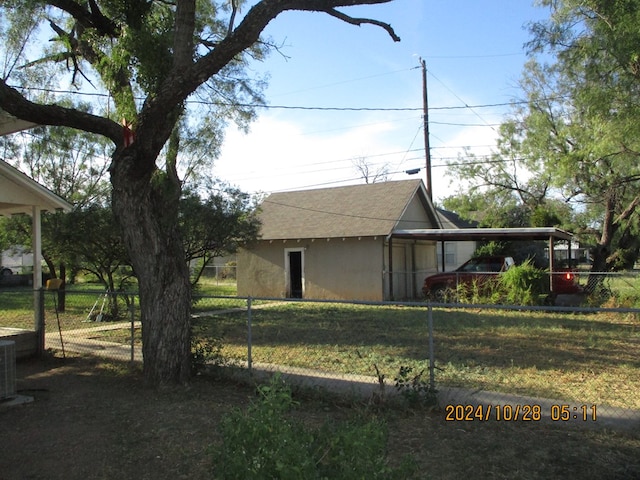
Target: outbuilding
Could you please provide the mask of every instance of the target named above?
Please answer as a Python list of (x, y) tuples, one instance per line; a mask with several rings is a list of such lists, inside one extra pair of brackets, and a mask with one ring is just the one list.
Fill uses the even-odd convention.
[(240, 251), (237, 258), (237, 278), (238, 296), (366, 300), (374, 301), (419, 298), (422, 281), (426, 275), (437, 271), (436, 239), (390, 239), (395, 230), (432, 230), (441, 228), (440, 220), (421, 180), (407, 180), (288, 192), (274, 193), (265, 199), (261, 206), (260, 218), (262, 223), (260, 239)]

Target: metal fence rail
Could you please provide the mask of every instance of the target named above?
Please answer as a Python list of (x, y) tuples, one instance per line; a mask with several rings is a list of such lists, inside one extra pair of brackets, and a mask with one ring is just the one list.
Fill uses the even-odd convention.
[[(457, 305), (416, 302), (346, 302), (273, 298), (250, 298), (201, 296), (194, 303), (192, 319), (195, 347), (206, 353), (206, 359), (221, 365), (240, 366), (254, 374), (280, 372), (308, 386), (331, 389), (380, 401), (391, 395), (416, 399), (434, 393), (447, 418), (458, 421), (533, 421), (638, 428), (640, 413), (640, 308), (530, 307), (495, 305)], [(61, 351), (86, 353), (128, 361), (142, 361), (139, 311), (135, 294), (68, 291), (61, 310), (60, 299), (51, 292), (44, 292), (45, 347)], [(0, 292), (1, 326), (33, 329), (32, 291)]]
[(279, 371), (309, 385), (338, 388), (379, 398), (394, 392), (413, 394), (437, 391), (438, 400), (451, 420), (540, 421), (587, 424), (616, 427), (637, 425), (640, 420), (640, 401), (637, 396), (640, 386), (640, 325), (637, 308), (553, 307), (529, 307), (408, 303), (340, 302), (263, 298), (247, 300), (247, 312), (224, 312), (199, 318), (220, 338), (221, 358), (257, 371)]

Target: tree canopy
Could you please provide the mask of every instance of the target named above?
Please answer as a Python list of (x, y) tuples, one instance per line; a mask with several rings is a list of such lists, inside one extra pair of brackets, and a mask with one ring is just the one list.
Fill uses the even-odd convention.
[[(178, 164), (180, 147), (186, 129), (210, 134), (217, 146), (222, 125), (230, 119), (245, 125), (255, 113), (245, 105), (260, 100), (260, 84), (246, 74), (248, 62), (263, 59), (271, 44), (260, 36), (267, 24), (283, 13), (294, 10), (323, 13), (353, 25), (370, 25), (383, 29), (397, 42), (399, 38), (389, 25), (378, 20), (348, 16), (340, 7), (383, 4), (393, 0), (260, 0), (247, 7), (244, 0), (86, 0), (5, 0), (0, 7), (3, 35), (9, 52), (0, 81), (0, 108), (21, 119), (42, 125), (62, 126), (100, 135), (111, 141), (113, 147), (109, 169), (112, 188), (112, 209), (121, 229), (125, 245), (138, 278), (143, 327), (144, 375), (151, 384), (185, 382), (190, 374), (190, 283), (179, 225), (179, 206), (183, 185)], [(90, 111), (62, 103), (87, 89), (99, 95), (99, 109)], [(193, 100), (207, 108), (196, 117), (190, 115)], [(45, 28), (51, 42), (42, 41)], [(28, 57), (35, 50), (37, 58)]]
[[(526, 216), (529, 225), (540, 220), (571, 228), (579, 234), (579, 239), (592, 247), (593, 270), (600, 271), (632, 265), (640, 250), (640, 232), (638, 228), (638, 215), (640, 171), (640, 73), (638, 59), (640, 55), (640, 2), (636, 0), (545, 0), (539, 3), (552, 8), (550, 19), (531, 25), (533, 38), (529, 45), (531, 53), (550, 53), (552, 61), (544, 64), (533, 59), (527, 64), (521, 83), (527, 103), (514, 105), (513, 115), (501, 127), (498, 148), (488, 163), (469, 162), (453, 170), (456, 177), (473, 179), (472, 195), (501, 197), (511, 199), (500, 205), (514, 205), (528, 212)], [(451, 204), (465, 204), (463, 200), (450, 199)]]

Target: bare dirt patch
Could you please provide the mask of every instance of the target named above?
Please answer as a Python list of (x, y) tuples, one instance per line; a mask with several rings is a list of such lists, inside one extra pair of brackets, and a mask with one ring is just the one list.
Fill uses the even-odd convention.
[[(212, 453), (221, 440), (218, 430), (219, 421), (234, 408), (243, 407), (256, 398), (253, 388), (228, 381), (197, 376), (188, 387), (160, 390), (144, 387), (139, 371), (108, 361), (80, 357), (63, 359), (50, 357), (18, 363), (18, 393), (34, 397), (33, 403), (12, 407), (0, 407), (0, 480), (47, 479), (216, 479)], [(329, 420), (341, 420), (357, 414), (383, 415), (389, 428), (388, 456), (392, 462), (410, 453), (418, 464), (418, 478), (457, 479), (463, 476), (478, 478), (562, 479), (567, 478), (604, 479), (640, 478), (640, 438), (635, 434), (527, 423), (445, 423), (443, 413), (420, 410), (372, 409), (364, 405), (347, 405), (331, 400), (301, 396), (296, 414), (314, 425)]]

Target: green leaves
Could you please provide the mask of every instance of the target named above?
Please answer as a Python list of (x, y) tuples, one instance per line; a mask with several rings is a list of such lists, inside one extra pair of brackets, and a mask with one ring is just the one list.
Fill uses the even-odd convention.
[(215, 477), (223, 479), (319, 479), (410, 479), (415, 470), (410, 461), (406, 460), (398, 467), (389, 467), (385, 454), (387, 436), (385, 426), (381, 421), (358, 419), (340, 423), (325, 423), (319, 428), (307, 427), (290, 412), (297, 404), (292, 398), (291, 391), (280, 376), (275, 376), (269, 384), (258, 388), (259, 399), (251, 405), (247, 411), (235, 410), (221, 424), (222, 444), (215, 453)]
[(464, 198), (446, 199), (445, 206), (467, 209), (454, 211), (467, 217), (481, 221), (483, 226), (558, 226), (576, 231), (582, 244), (596, 247), (595, 270), (605, 270), (620, 265), (619, 259), (626, 258), (623, 263), (628, 266), (634, 264), (627, 253), (640, 250), (628, 239), (640, 237), (637, 221), (640, 180), (640, 12), (640, 0), (545, 0), (540, 3), (551, 8), (550, 18), (530, 26), (534, 37), (529, 46), (532, 52), (549, 52), (544, 64), (533, 59), (527, 63), (520, 84), (528, 103), (514, 108), (513, 114), (501, 127), (497, 153), (485, 160), (473, 158), (451, 169), (454, 175), (470, 184), (469, 192), (459, 195), (470, 199), (465, 203)]

